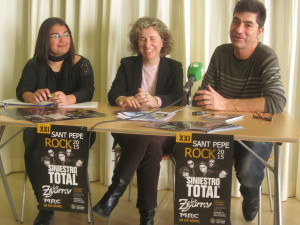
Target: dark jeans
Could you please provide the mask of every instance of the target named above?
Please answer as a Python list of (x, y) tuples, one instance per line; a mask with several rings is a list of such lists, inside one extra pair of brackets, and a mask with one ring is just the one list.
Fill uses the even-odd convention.
[[(234, 151), (235, 165), (236, 175), (241, 185), (240, 187), (240, 191), (244, 199), (251, 201), (257, 200), (259, 196), (259, 189), (263, 180), (264, 176), (264, 168), (266, 167), (247, 150), (237, 142), (235, 140), (234, 145)], [(273, 143), (261, 142), (243, 141), (246, 145), (267, 162), (272, 151)]]
[(120, 177), (130, 182), (136, 170), (137, 174), (138, 195), (136, 207), (143, 210), (153, 210), (157, 205), (157, 191), (160, 168), (160, 164), (163, 153), (172, 152), (174, 147), (175, 141), (175, 137), (170, 137), (146, 135), (120, 134), (112, 134), (121, 147), (122, 147), (122, 153), (120, 158), (114, 171), (114, 176)]
[[(35, 195), (38, 201), (38, 185), (39, 181), (38, 180), (40, 175), (39, 174), (40, 171), (39, 168), (41, 162), (39, 157), (38, 156), (37, 141), (37, 137), (36, 128), (25, 128), (23, 132), (23, 139), (25, 147), (24, 159), (25, 161), (25, 167), (30, 181)], [(96, 135), (95, 133), (92, 133), (91, 138), (91, 147), (95, 141)]]

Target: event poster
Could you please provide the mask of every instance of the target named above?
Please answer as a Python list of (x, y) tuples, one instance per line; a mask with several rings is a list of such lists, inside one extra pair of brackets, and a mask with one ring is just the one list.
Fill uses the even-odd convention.
[(174, 212), (174, 225), (204, 224), (203, 225), (215, 224), (230, 225), (231, 190), (232, 169), (233, 149), (233, 142), (234, 140), (232, 135), (199, 134), (193, 133), (181, 132), (176, 134), (176, 143), (174, 156), (176, 163), (175, 195)]
[(87, 175), (87, 167), (89, 151), (88, 150), (88, 133), (86, 127), (53, 125), (47, 124), (38, 124), (37, 128), (38, 138), (37, 146), (38, 144), (40, 163), (39, 178), (39, 209), (48, 210), (46, 209), (53, 210), (73, 212), (87, 213), (88, 209), (88, 198)]

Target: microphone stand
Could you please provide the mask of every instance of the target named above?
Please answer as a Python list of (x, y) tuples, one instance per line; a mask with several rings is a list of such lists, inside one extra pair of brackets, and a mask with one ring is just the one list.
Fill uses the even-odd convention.
[(192, 89), (190, 89), (187, 94), (186, 96), (187, 98), (187, 105), (189, 108), (192, 104), (191, 90)]

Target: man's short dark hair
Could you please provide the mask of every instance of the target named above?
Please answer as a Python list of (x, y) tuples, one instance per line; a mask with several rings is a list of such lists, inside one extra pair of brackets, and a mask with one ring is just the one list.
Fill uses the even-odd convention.
[(47, 156), (42, 156), (41, 160), (42, 162), (46, 161), (50, 161), (50, 157), (46, 155)]
[(186, 167), (181, 167), (179, 170), (179, 172), (180, 174), (184, 172), (190, 172), (190, 170)]
[(249, 12), (256, 13), (257, 15), (256, 23), (257, 22), (258, 24), (261, 29), (264, 25), (266, 18), (266, 9), (263, 3), (260, 2), (256, 0), (241, 0), (236, 3), (233, 14), (234, 14), (237, 12)]

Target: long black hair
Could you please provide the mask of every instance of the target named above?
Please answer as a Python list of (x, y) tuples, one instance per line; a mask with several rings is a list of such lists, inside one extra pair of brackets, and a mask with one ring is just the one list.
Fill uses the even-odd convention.
[[(49, 50), (49, 39), (50, 31), (53, 25), (57, 24), (65, 26), (70, 34), (71, 34), (69, 27), (64, 20), (61, 19), (56, 17), (51, 17), (47, 19), (41, 24), (39, 31), (35, 47), (34, 57), (37, 57), (40, 62), (44, 64), (47, 64), (49, 59), (48, 60)], [(71, 35), (70, 37), (71, 39), (69, 52), (71, 57), (67, 57), (66, 60), (70, 61), (70, 65), (73, 65), (74, 60), (75, 56), (75, 49), (73, 39)]]

